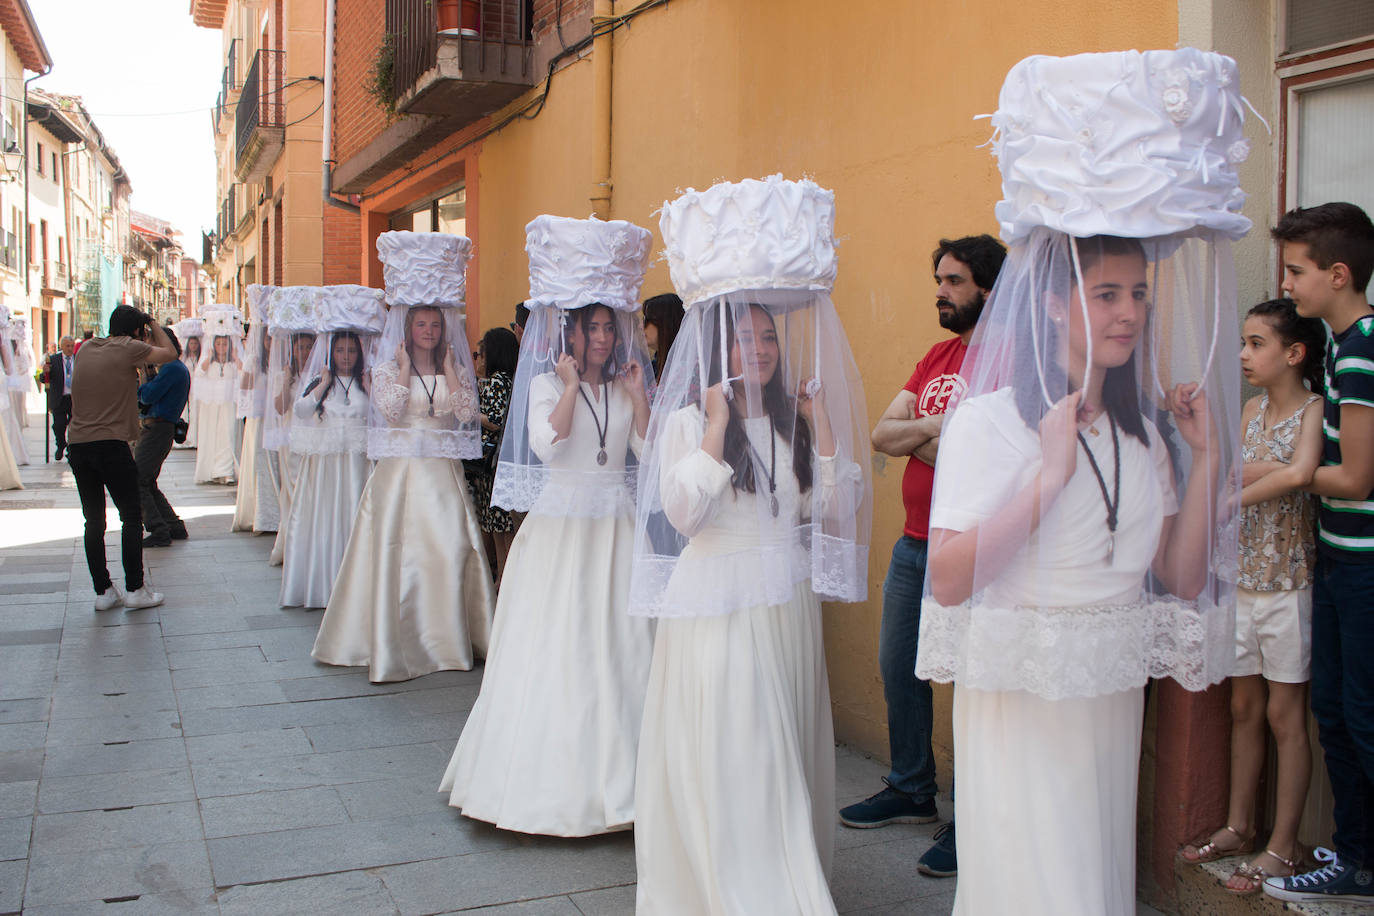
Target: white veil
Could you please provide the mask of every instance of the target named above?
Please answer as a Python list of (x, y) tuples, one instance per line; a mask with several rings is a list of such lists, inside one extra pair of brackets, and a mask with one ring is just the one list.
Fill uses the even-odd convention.
[[(346, 410), (351, 406), (367, 405), (371, 385), (370, 373), (385, 315), (382, 291), (355, 285), (320, 287), (315, 303), (316, 335), (312, 349), (293, 393), (293, 417), (289, 432), (290, 449), (297, 454), (365, 454), (367, 446), (367, 413)], [(351, 372), (341, 373), (334, 361), (335, 345), (356, 345), (358, 358)], [(356, 422), (339, 418), (356, 415)]]
[(273, 297), (279, 287), (256, 284), (251, 284), (246, 289), (249, 308), (249, 329), (245, 346), (245, 358), (235, 394), (237, 418), (263, 417), (267, 395), (267, 375), (270, 359), (268, 331)]
[[(184, 318), (172, 325), (172, 329), (181, 345), (181, 360), (190, 372), (194, 373), (196, 366), (204, 350), (204, 323), (202, 318)], [(191, 340), (195, 340), (197, 344), (197, 352), (192, 354), (188, 345)]]
[[(634, 429), (632, 410), (628, 429), (621, 423), (625, 411), (610, 412), (613, 399), (635, 400), (626, 386), (637, 383), (647, 402), (653, 374), (639, 315), (638, 292), (648, 260), (651, 238), (649, 231), (624, 221), (581, 220), (542, 215), (526, 226), (531, 277), (530, 312), (524, 331), (492, 494), (492, 504), (515, 511), (582, 517), (633, 515), (637, 454), (643, 442)], [(581, 456), (566, 454), (568, 440), (558, 438), (548, 419), (565, 386), (554, 370), (560, 356), (582, 345), (598, 306), (605, 306), (614, 325), (614, 341), (601, 379), (586, 384), (601, 388), (602, 398), (582, 392), (572, 423), (595, 424), (601, 447)]]
[[(368, 446), (368, 456), (375, 460), (392, 457), (478, 458), (481, 454), (480, 422), (475, 377), (465, 325), (465, 272), (472, 245), (467, 238), (449, 234), (394, 231), (381, 234), (376, 244), (383, 264), (388, 311), (372, 370)], [(419, 349), (436, 364), (433, 375), (410, 371)], [(434, 344), (431, 350), (415, 333), (415, 327), (428, 327)]]
[[(654, 616), (706, 616), (788, 601), (804, 581), (822, 598), (851, 602), (865, 599), (872, 498), (868, 474), (868, 429), (862, 385), (829, 292), (834, 283), (833, 194), (808, 181), (792, 182), (774, 176), (688, 193), (663, 208), (662, 229), (674, 284), (688, 308), (658, 387), (639, 473), (631, 614)], [(728, 415), (719, 460), (707, 451), (707, 415), (722, 406)]]
[(8, 345), (11, 349), (12, 360), (8, 376), (8, 387), (13, 391), (26, 391), (33, 385), (33, 361), (31, 353), (30, 336), (27, 320), (21, 316), (14, 316), (10, 323)]
[(961, 372), (969, 387), (943, 426), (932, 501), (930, 558), (921, 615), (917, 676), (982, 690), (1025, 690), (1048, 699), (1098, 696), (1140, 686), (1149, 678), (1172, 677), (1187, 689), (1200, 690), (1230, 675), (1234, 654), (1234, 531), (1226, 525), (1238, 507), (1240, 409), (1235, 285), (1230, 245), (1248, 229), (1233, 164), (1245, 154), (1235, 63), (1220, 55), (1184, 50), (1028, 58), (1010, 71), (994, 121), (1005, 193), (996, 210), (1010, 250), (975, 331)]
[[(229, 305), (207, 309), (203, 314), (205, 331), (204, 350), (198, 370), (202, 376), (199, 384), (195, 385), (195, 396), (199, 401), (214, 403), (235, 403), (239, 376), (243, 363), (243, 316)], [(218, 355), (216, 341), (225, 340), (226, 351), (222, 359)]]
[(292, 409), (316, 336), (315, 302), (320, 288), (305, 286), (279, 288), (270, 299), (267, 346), (270, 353), (267, 370), (263, 411), (263, 448), (271, 452), (289, 444), (290, 430), (294, 414)]

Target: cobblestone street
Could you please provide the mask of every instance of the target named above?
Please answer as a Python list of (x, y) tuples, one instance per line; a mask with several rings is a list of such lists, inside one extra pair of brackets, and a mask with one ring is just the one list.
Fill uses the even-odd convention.
[[(439, 673), (399, 684), (371, 685), (363, 670), (319, 666), (309, 656), (321, 612), (279, 609), (280, 569), (267, 566), (270, 538), (229, 533), (234, 489), (192, 483), (194, 451), (174, 451), (163, 469), (162, 487), (187, 523), (191, 540), (144, 553), (150, 582), (168, 598), (160, 609), (96, 614), (79, 538), (82, 522), (72, 478), (64, 463), (42, 464), (42, 415), (34, 413), (26, 433), (35, 464), (21, 469), (26, 490), (0, 493), (0, 852), (0, 913), (430, 914), (455, 911), (563, 916), (633, 913), (635, 875), (632, 838), (628, 833), (587, 840), (555, 840), (508, 833), (462, 818), (435, 789), (480, 685), (481, 671)], [(838, 831), (832, 887), (842, 913), (943, 914), (949, 911), (955, 883), (920, 877), (913, 867), (935, 829), (932, 825)], [(885, 767), (840, 747), (838, 798), (846, 804), (877, 789)], [(119, 582), (117, 515), (111, 507), (107, 538), (112, 573)]]

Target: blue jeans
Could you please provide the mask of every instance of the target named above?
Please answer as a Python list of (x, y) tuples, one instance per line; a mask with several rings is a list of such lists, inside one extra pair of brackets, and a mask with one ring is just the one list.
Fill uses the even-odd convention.
[(1374, 561), (1350, 562), (1319, 555), (1316, 566), (1313, 597), (1311, 701), (1334, 797), (1334, 823), (1333, 846), (1342, 860), (1366, 867), (1374, 866)]
[(931, 743), (933, 722), (932, 691), (929, 682), (916, 678), (915, 672), (920, 620), (920, 610), (927, 560), (927, 542), (904, 534), (895, 544), (883, 589), (883, 608), (880, 634), (879, 661), (887, 710), (891, 763), (888, 779), (892, 786), (920, 801), (934, 797), (937, 791), (935, 766)]

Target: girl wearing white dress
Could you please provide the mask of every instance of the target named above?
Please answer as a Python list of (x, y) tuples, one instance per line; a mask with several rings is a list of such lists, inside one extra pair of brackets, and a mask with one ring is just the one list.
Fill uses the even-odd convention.
[(334, 321), (322, 321), (315, 351), (306, 362), (302, 377), (310, 380), (302, 385), (293, 406), (294, 419), (290, 434), (291, 450), (300, 462), (295, 495), (283, 524), (286, 534), (283, 558), (281, 606), (326, 607), (344, 553), (371, 466), (366, 454), (370, 380), (368, 363), (383, 314), (381, 291), (349, 286), (324, 288), (320, 293), (343, 307), (326, 309)]
[(242, 362), (237, 353), (238, 338), (222, 332), (228, 327), (215, 328), (209, 350), (201, 361), (193, 380), (198, 405), (199, 419), (197, 456), (194, 478), (196, 483), (235, 484), (237, 464), (233, 446), (233, 427), (235, 423), (235, 395)]
[(487, 649), (493, 606), (491, 578), (459, 460), (481, 454), (475, 384), (462, 319), (463, 273), (471, 243), (465, 238), (437, 233), (390, 232), (379, 237), (378, 249), (384, 263), (390, 309), (378, 353), (385, 359), (373, 367), (370, 400), (368, 455), (377, 461), (360, 498), (358, 511), (312, 654), (318, 661), (336, 665), (367, 666), (371, 682), (406, 680), (439, 670), (468, 670)]
[(772, 178), (693, 191), (663, 208), (662, 231), (675, 286), (688, 308), (655, 401), (640, 477), (631, 613), (658, 616), (636, 775), (635, 824), (638, 914), (835, 913), (827, 881), (834, 841), (835, 752), (819, 598), (856, 601), (865, 595), (870, 492), (859, 456), (866, 454), (867, 425), (857, 372), (828, 294), (834, 280), (833, 195), (811, 183)]
[(641, 449), (649, 418), (647, 356), (637, 318), (637, 295), (649, 251), (650, 233), (623, 221), (574, 220), (541, 215), (527, 227), (531, 272), (530, 308), (492, 503), (529, 514), (515, 536), (498, 600), (492, 643), (478, 696), (439, 788), (464, 815), (510, 830), (561, 836), (585, 836), (628, 827), (634, 821), (634, 769), (652, 642), (651, 622), (627, 614), (634, 528), (633, 463)]
[[(1229, 675), (1234, 661), (1234, 531), (1225, 524), (1238, 507), (1239, 444), (1217, 431), (1237, 427), (1236, 301), (1228, 243), (1246, 231), (1233, 163), (1244, 154), (1235, 64), (1226, 57), (1188, 50), (1028, 58), (1010, 71), (995, 120), (1005, 199), (996, 207), (1010, 251), (975, 332), (962, 373), (969, 389), (944, 425), (934, 486), (926, 592), (922, 603), (916, 676), (953, 684), (958, 882), (953, 912), (964, 916), (1131, 916), (1135, 911), (1136, 803), (1146, 681), (1171, 677), (1187, 690), (1201, 690)], [(1103, 155), (1074, 157), (1078, 171), (1049, 166), (1086, 136)]]
[(269, 328), (273, 301), (278, 287), (253, 284), (247, 287), (250, 323), (245, 349), (247, 353), (236, 391), (236, 417), (243, 420), (239, 453), (239, 474), (234, 515), (230, 530), (256, 533), (275, 533), (280, 525), (279, 502), (279, 471), (276, 453), (265, 450), (262, 445), (271, 355)]
[[(187, 335), (184, 339), (182, 359), (192, 379), (191, 387), (188, 397), (186, 409), (183, 415), (189, 425), (185, 442), (173, 444), (175, 449), (193, 449), (197, 447), (197, 436), (199, 412), (195, 392), (195, 384), (196, 370), (203, 354), (202, 335)], [(177, 325), (186, 325), (190, 322), (195, 321), (194, 328), (201, 325), (200, 319), (185, 319)], [(173, 328), (177, 331), (179, 339), (183, 339), (178, 328)]]

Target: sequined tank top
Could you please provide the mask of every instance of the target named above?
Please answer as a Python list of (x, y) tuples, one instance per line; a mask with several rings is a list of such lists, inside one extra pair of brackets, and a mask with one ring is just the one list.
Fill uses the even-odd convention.
[[(1309, 494), (1295, 491), (1242, 509), (1240, 517), (1238, 585), (1257, 591), (1293, 590), (1312, 586), (1315, 555), (1315, 529), (1317, 500)], [(1318, 397), (1313, 395), (1292, 415), (1265, 429), (1262, 421), (1269, 403), (1264, 394), (1258, 411), (1246, 426), (1242, 452), (1243, 461), (1276, 460), (1291, 464), (1303, 412)]]

